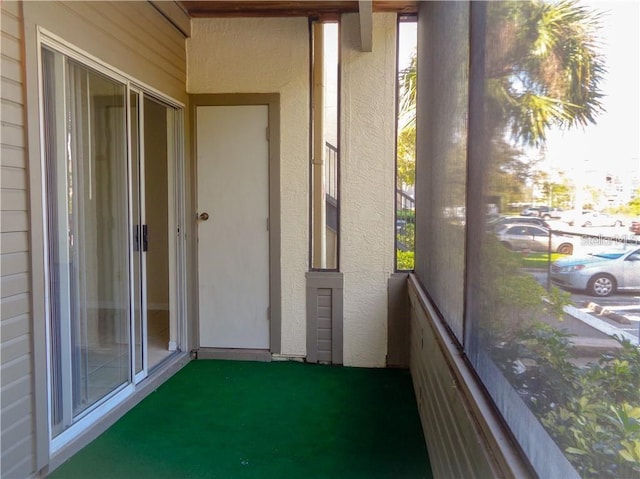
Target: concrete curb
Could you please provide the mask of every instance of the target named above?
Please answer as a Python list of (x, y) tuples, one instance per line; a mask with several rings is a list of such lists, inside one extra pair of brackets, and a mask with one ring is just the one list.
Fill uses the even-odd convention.
[(569, 339), (576, 353), (581, 356), (589, 356), (605, 354), (614, 350), (622, 348), (621, 344), (616, 340), (612, 338), (599, 338), (581, 337), (577, 336)]
[(601, 316), (606, 316), (607, 318), (617, 322), (618, 323), (628, 325), (633, 323), (624, 316), (614, 312), (593, 302), (584, 301), (583, 305), (584, 307), (590, 310)]
[(582, 311), (574, 306), (569, 305), (564, 307), (564, 311), (568, 314), (607, 335), (613, 337), (617, 336), (621, 339), (627, 339), (633, 344), (637, 346), (639, 343), (638, 337), (630, 334), (625, 331), (622, 331), (615, 327), (596, 317), (592, 316), (592, 314)]

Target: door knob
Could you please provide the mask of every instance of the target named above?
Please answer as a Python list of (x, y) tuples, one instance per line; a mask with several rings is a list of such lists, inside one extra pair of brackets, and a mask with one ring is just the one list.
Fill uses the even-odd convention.
[(201, 220), (205, 221), (209, 219), (209, 214), (205, 212), (204, 212), (200, 214), (199, 217)]

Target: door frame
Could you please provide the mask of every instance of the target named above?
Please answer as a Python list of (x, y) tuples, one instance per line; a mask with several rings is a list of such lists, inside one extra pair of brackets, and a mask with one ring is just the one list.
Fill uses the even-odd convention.
[[(197, 123), (196, 112), (198, 106), (227, 106), (264, 105), (268, 106), (268, 152), (269, 156), (268, 177), (269, 199), (269, 310), (270, 354), (281, 354), (281, 227), (280, 196), (280, 93), (252, 94), (190, 94), (191, 145), (193, 154), (192, 182), (193, 186), (192, 197), (194, 208), (192, 216), (194, 222), (198, 221), (197, 200), (198, 177), (197, 164)], [(226, 350), (216, 357), (235, 359), (248, 357), (239, 349), (237, 353)], [(198, 320), (194, 322), (196, 329), (196, 337), (199, 343), (199, 298), (196, 298), (195, 305)], [(198, 269), (193, 272), (197, 291), (198, 291)], [(200, 267), (196, 249), (196, 268)], [(206, 357), (212, 357), (209, 353)], [(197, 224), (195, 229), (197, 233)]]

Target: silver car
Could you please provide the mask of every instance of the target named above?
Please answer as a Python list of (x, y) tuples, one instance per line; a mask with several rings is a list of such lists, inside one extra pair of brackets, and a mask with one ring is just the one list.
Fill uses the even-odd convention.
[(629, 249), (621, 249), (589, 254), (585, 256), (566, 258), (555, 261), (551, 267), (551, 281), (558, 286), (573, 290), (586, 290), (590, 295), (603, 297), (608, 296), (616, 291), (640, 291), (640, 248), (636, 247)]
[[(503, 227), (496, 232), (496, 236), (501, 243), (509, 249), (519, 251), (528, 250), (526, 251), (549, 252), (549, 230), (543, 227), (526, 224), (514, 224)], [(576, 240), (572, 237), (556, 234), (551, 234), (551, 251), (563, 254), (572, 254)]]

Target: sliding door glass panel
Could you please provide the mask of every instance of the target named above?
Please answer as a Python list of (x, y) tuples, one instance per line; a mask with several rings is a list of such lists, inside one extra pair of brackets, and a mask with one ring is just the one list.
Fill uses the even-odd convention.
[(51, 400), (51, 423), (52, 433), (56, 435), (69, 425), (71, 420), (71, 402), (64, 399), (69, 395), (71, 384), (69, 364), (70, 360), (69, 333), (69, 319), (71, 309), (70, 248), (69, 214), (70, 208), (68, 192), (72, 190), (71, 167), (68, 163), (69, 159), (66, 155), (65, 143), (64, 74), (64, 57), (45, 49), (43, 53), (43, 80), (44, 142), (47, 192), (48, 196), (47, 226), (48, 232), (47, 238), (49, 278), (48, 293), (50, 298), (49, 317)]
[(71, 332), (74, 416), (80, 413), (129, 379), (129, 303), (126, 129), (125, 87), (70, 60), (67, 69), (68, 80), (67, 89), (68, 132), (70, 163), (74, 184), (68, 191), (71, 258), (72, 264), (72, 290), (74, 298), (72, 302)]
[(144, 97), (144, 146), (145, 224), (147, 242), (146, 257), (146, 278), (148, 367), (153, 368), (172, 353), (169, 351), (170, 333), (170, 292), (169, 269), (170, 265), (169, 244), (169, 158), (168, 154), (169, 148), (168, 127), (173, 124), (169, 122), (168, 112), (172, 109), (148, 97)]
[(46, 145), (48, 238), (50, 283), (49, 287), (52, 378), (52, 423), (54, 435), (73, 423), (77, 416), (130, 380), (129, 303), (129, 247), (125, 86), (67, 58), (63, 55), (44, 49), (43, 64)]

